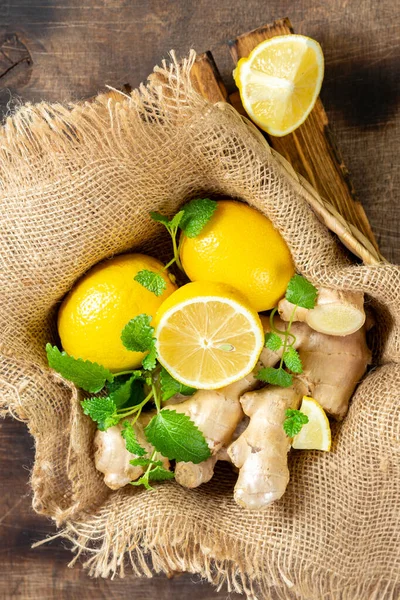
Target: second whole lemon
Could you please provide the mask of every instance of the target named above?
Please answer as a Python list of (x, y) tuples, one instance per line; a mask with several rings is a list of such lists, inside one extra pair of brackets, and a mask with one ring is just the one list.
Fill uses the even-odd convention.
[(210, 220), (198, 236), (191, 238), (183, 236), (180, 249), (180, 257), (185, 272), (192, 281), (210, 281), (224, 283), (232, 286), (245, 295), (255, 310), (259, 312), (272, 309), (284, 295), (288, 283), (295, 271), (294, 266), (288, 246), (280, 234), (274, 227), (270, 220), (257, 210), (244, 203), (230, 200), (221, 200)]
[[(163, 270), (163, 264), (156, 259), (142, 254), (125, 254), (105, 261), (95, 266), (77, 283), (62, 303), (58, 317), (58, 329), (63, 349), (75, 358), (80, 358), (98, 363), (115, 372), (139, 367), (145, 353), (127, 351), (121, 340), (121, 333), (125, 325), (132, 319), (140, 314), (145, 313), (153, 317), (162, 303), (177, 288), (169, 279), (167, 271)], [(146, 270), (161, 274), (165, 282), (165, 290), (159, 297), (149, 291), (133, 278), (142, 270)]]

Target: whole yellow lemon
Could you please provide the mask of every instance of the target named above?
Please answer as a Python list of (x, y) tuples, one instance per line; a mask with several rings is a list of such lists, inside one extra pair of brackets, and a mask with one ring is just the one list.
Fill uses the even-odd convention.
[[(72, 356), (99, 363), (114, 372), (137, 368), (145, 354), (129, 351), (124, 347), (120, 338), (124, 326), (133, 318), (140, 314), (145, 313), (153, 317), (162, 303), (177, 288), (169, 279), (167, 271), (160, 271), (164, 265), (154, 258), (140, 254), (127, 254), (99, 263), (80, 279), (64, 300), (60, 308), (58, 318), (58, 329), (63, 349)], [(166, 290), (158, 297), (133, 279), (141, 269), (160, 273), (166, 283)]]
[(210, 220), (198, 236), (191, 238), (183, 235), (180, 250), (180, 258), (185, 272), (192, 281), (210, 281), (228, 284), (234, 287), (245, 295), (253, 307), (259, 312), (273, 308), (284, 295), (288, 283), (295, 272), (294, 266), (290, 252), (280, 233), (276, 230), (269, 219), (255, 209), (241, 202), (223, 200), (218, 202), (217, 208)]

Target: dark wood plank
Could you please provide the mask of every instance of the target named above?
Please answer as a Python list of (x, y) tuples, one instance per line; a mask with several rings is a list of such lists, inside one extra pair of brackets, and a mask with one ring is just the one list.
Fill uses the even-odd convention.
[[(376, 246), (375, 238), (362, 205), (355, 198), (355, 193), (348, 172), (329, 127), (326, 113), (319, 97), (317, 102), (304, 124), (291, 134), (281, 137), (267, 136), (272, 147), (288, 160), (297, 172), (307, 179), (320, 194), (324, 198), (328, 200), (348, 221), (356, 227)], [(233, 59), (236, 64), (240, 58), (247, 57), (250, 53), (259, 43), (275, 36), (286, 35), (295, 33), (288, 18), (285, 18), (263, 26), (227, 42)]]
[[(297, 32), (316, 38), (322, 43), (326, 64), (325, 78), (321, 97), (358, 196), (367, 213), (382, 253), (390, 260), (400, 261), (400, 172), (397, 158), (400, 153), (399, 85), (400, 43), (397, 0), (382, 0), (374, 5), (357, 0), (350, 2), (335, 0), (323, 3), (312, 0), (271, 0), (267, 4), (259, 0), (221, 0), (217, 3), (202, 0), (192, 3), (185, 0), (141, 2), (129, 0), (111, 0), (107, 2), (72, 0), (0, 0), (0, 76), (0, 105), (3, 114), (20, 102), (46, 100), (55, 101), (86, 98), (105, 88), (105, 83), (120, 89), (128, 80), (134, 88), (146, 78), (153, 66), (173, 48), (183, 57), (192, 46), (200, 53), (210, 49), (230, 94), (235, 90), (231, 77), (232, 61), (224, 42), (269, 21), (288, 14)], [(208, 600), (228, 597), (224, 590), (217, 595), (209, 585), (193, 584), (194, 576), (187, 575), (171, 580), (161, 577), (150, 580), (90, 581), (78, 565), (72, 570), (65, 567), (71, 554), (60, 542), (30, 550), (31, 543), (54, 531), (54, 524), (34, 514), (31, 508), (28, 483), (33, 456), (33, 443), (24, 425), (7, 419), (1, 424), (0, 466), (0, 543), (3, 576), (0, 580), (0, 598), (53, 600), (82, 598), (107, 599), (130, 597), (151, 600), (178, 599)], [(14, 34), (28, 51), (18, 50), (27, 59), (18, 64), (15, 54), (9, 57), (15, 66), (4, 76), (2, 49), (7, 55)], [(243, 597), (231, 594), (232, 600)]]

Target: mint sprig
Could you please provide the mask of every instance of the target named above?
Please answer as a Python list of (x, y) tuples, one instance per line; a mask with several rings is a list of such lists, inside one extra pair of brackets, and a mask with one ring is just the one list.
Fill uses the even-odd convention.
[(144, 456), (147, 452), (146, 449), (141, 446), (137, 440), (135, 431), (133, 425), (128, 421), (124, 421), (122, 430), (121, 431), (121, 435), (124, 439), (126, 444), (126, 448), (130, 453), (140, 457)]
[(138, 272), (134, 278), (137, 282), (149, 291), (153, 293), (158, 297), (162, 295), (167, 288), (167, 285), (164, 279), (160, 273), (145, 269)]
[(114, 378), (113, 374), (103, 366), (93, 362), (79, 358), (75, 358), (69, 355), (65, 351), (61, 351), (56, 347), (48, 343), (46, 346), (47, 357), (49, 366), (65, 378), (84, 390), (93, 393), (99, 392), (104, 386), (107, 381), (112, 382)]
[(192, 238), (198, 236), (210, 220), (217, 208), (217, 202), (208, 198), (202, 199), (194, 199), (183, 206), (183, 216), (180, 222), (180, 227), (183, 232), (188, 238)]
[(149, 442), (164, 456), (170, 459), (174, 459), (178, 461), (192, 462), (197, 464), (205, 460), (210, 457), (210, 451), (204, 436), (193, 422), (185, 414), (177, 412), (173, 410), (163, 409), (155, 415), (145, 429), (145, 435)]
[(284, 430), (288, 437), (292, 437), (298, 434), (301, 430), (303, 426), (309, 422), (307, 415), (296, 409), (287, 409), (285, 413), (285, 420), (283, 426)]
[(302, 307), (308, 309), (314, 308), (318, 293), (317, 288), (303, 276), (296, 274), (290, 280), (286, 291), (285, 298), (290, 302), (298, 307)]
[(117, 425), (119, 422), (121, 417), (117, 413), (117, 407), (114, 401), (109, 397), (95, 397), (93, 398), (87, 399), (81, 402), (84, 414), (90, 416), (91, 419), (97, 423), (99, 430), (104, 431), (113, 426)]
[(293, 382), (293, 378), (291, 374), (286, 371), (282, 368), (265, 367), (261, 369), (257, 374), (257, 379), (269, 384), (278, 386), (286, 388), (291, 386)]
[(265, 334), (265, 341), (264, 346), (272, 351), (276, 352), (282, 347), (283, 343), (281, 337), (277, 334), (273, 332), (269, 332)]
[(137, 352), (144, 352), (150, 350), (154, 344), (154, 329), (150, 324), (152, 317), (143, 313), (130, 320), (125, 326), (121, 334), (121, 340), (126, 349)]

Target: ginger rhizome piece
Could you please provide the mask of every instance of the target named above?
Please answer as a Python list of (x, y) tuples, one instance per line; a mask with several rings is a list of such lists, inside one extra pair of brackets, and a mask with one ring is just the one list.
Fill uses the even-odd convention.
[[(109, 428), (105, 431), (97, 430), (94, 441), (95, 453), (95, 465), (97, 470), (104, 474), (104, 483), (111, 489), (116, 490), (141, 477), (145, 471), (145, 467), (131, 465), (129, 461), (139, 457), (131, 453), (127, 450), (125, 441), (121, 434), (123, 423), (117, 425)], [(144, 429), (155, 413), (151, 412), (142, 414), (133, 426), (138, 443), (151, 455), (154, 449), (153, 445), (148, 442), (144, 433)], [(165, 469), (169, 469), (170, 464), (168, 459), (164, 457), (160, 454), (156, 452), (154, 460), (161, 460)]]
[[(347, 336), (359, 330), (364, 324), (366, 316), (364, 310), (364, 296), (362, 292), (349, 292), (329, 289), (327, 288), (319, 288), (316, 304), (313, 309), (309, 309), (301, 307), (296, 308), (293, 320), (307, 323), (314, 330), (328, 335)], [(295, 306), (284, 297), (278, 304), (278, 311), (281, 317), (285, 321), (289, 321)]]
[(228, 453), (234, 465), (239, 468), (239, 474), (234, 493), (235, 501), (241, 506), (251, 509), (260, 509), (281, 497), (285, 492), (289, 479), (289, 472), (287, 462), (287, 456), (291, 443), (283, 428), (285, 413), (288, 408), (298, 409), (302, 398), (306, 393), (306, 387), (303, 382), (298, 379), (294, 379), (293, 385), (287, 388), (275, 386), (267, 386), (262, 389), (244, 394), (241, 399), (241, 404), (246, 415), (250, 417), (250, 423), (242, 435), (228, 447)]

